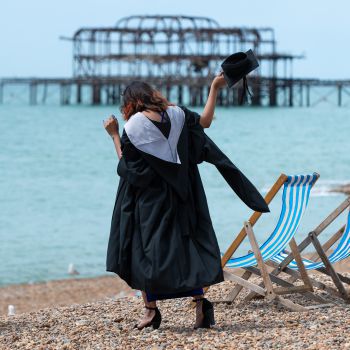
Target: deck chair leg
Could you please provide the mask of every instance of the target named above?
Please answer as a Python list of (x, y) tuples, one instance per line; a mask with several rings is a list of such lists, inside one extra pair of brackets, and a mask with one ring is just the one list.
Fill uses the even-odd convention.
[[(299, 292), (303, 294), (303, 295), (307, 297), (311, 300), (322, 304), (317, 307), (324, 307), (332, 305), (325, 299), (311, 292), (304, 290)], [(274, 275), (270, 274), (271, 281), (283, 287), (289, 288), (293, 288), (294, 286), (293, 284), (289, 282)], [(260, 270), (255, 267), (247, 267), (246, 269), (259, 276), (261, 276)]]
[[(313, 291), (313, 286), (308, 275), (304, 265), (300, 254), (298, 250), (297, 244), (294, 238), (290, 241), (290, 247), (294, 257), (297, 263), (301, 278), (301, 279), (304, 283), (305, 287), (305, 291)], [(244, 300), (249, 301), (258, 296), (255, 292), (250, 292)], [(296, 281), (296, 277), (290, 277), (291, 278), (287, 282), (292, 283)], [(276, 273), (270, 275), (272, 278), (272, 276), (276, 276), (278, 275), (280, 271), (276, 271)]]
[[(226, 300), (227, 303), (232, 303), (237, 297), (243, 288), (243, 286), (238, 284), (237, 284), (229, 294), (227, 295)], [(253, 272), (245, 271), (243, 275), (242, 276), (243, 279), (247, 280), (251, 277), (252, 273)]]
[(273, 291), (273, 286), (271, 281), (265, 264), (264, 263), (260, 250), (253, 231), (252, 227), (249, 222), (245, 222), (244, 224), (245, 230), (247, 234), (255, 256), (257, 261), (258, 266), (261, 272), (261, 276), (263, 279), (264, 285), (266, 289), (267, 295), (266, 293), (266, 298), (270, 300), (275, 299), (276, 295)]
[(290, 241), (290, 247), (298, 267), (299, 272), (305, 285), (309, 291), (313, 291), (313, 287), (304, 265), (296, 242), (294, 238)]
[[(342, 282), (350, 285), (350, 278), (347, 277), (337, 272), (335, 273), (337, 274), (339, 278)], [(320, 268), (316, 270), (324, 274), (328, 275), (328, 273), (326, 269), (321, 267), (322, 268)]]
[[(335, 297), (341, 297), (341, 296), (337, 289), (333, 288), (330, 287), (321, 282), (316, 280), (316, 279), (309, 277), (310, 280), (314, 288), (319, 288), (317, 289), (323, 290), (332, 295)], [(294, 282), (298, 280), (302, 280), (302, 278), (297, 270), (293, 270), (287, 267), (283, 270), (283, 274), (284, 273), (291, 277), (287, 281), (291, 284), (290, 280), (294, 280), (292, 281)], [(272, 267), (276, 268), (279, 266), (276, 262), (268, 261), (267, 264)], [(277, 272), (276, 275), (275, 275), (271, 273), (271, 276), (277, 276), (278, 274)]]
[(263, 279), (266, 291), (266, 295), (265, 297), (267, 300), (276, 302), (293, 311), (307, 311), (308, 309), (298, 304), (293, 303), (293, 302), (275, 294), (270, 276), (268, 272), (267, 267), (264, 262), (257, 242), (252, 228), (249, 222), (245, 222), (244, 226), (257, 261), (260, 272)]
[(325, 269), (328, 273), (328, 274), (332, 279), (342, 297), (345, 301), (350, 302), (350, 298), (336, 271), (328, 259), (328, 258), (321, 245), (317, 237), (318, 236), (313, 233), (315, 232), (311, 232), (310, 235), (311, 240), (325, 267)]

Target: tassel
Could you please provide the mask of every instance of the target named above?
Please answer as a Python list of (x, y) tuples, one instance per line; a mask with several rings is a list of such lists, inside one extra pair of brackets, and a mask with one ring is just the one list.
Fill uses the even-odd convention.
[(250, 92), (246, 76), (244, 76), (243, 79), (243, 86), (242, 93), (239, 104), (242, 105), (247, 102), (248, 98), (247, 94), (248, 95), (251, 97), (252, 97), (252, 93)]

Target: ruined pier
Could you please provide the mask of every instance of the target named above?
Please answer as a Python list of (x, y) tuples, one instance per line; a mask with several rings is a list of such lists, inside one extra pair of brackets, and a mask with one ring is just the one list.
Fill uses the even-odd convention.
[[(215, 20), (204, 17), (173, 16), (131, 16), (120, 19), (113, 27), (79, 28), (72, 37), (61, 37), (73, 44), (73, 77), (53, 78), (0, 78), (0, 104), (10, 100), (25, 99), (32, 105), (54, 101), (62, 105), (77, 104), (120, 104), (121, 93), (127, 84), (134, 80), (143, 80), (155, 86), (172, 102), (196, 106), (203, 105), (207, 97), (212, 79), (219, 71), (221, 62), (232, 53), (252, 49), (260, 62), (260, 67), (248, 76), (253, 97), (250, 103), (254, 106), (312, 106), (325, 101), (341, 106), (348, 105), (350, 98), (350, 80), (335, 80), (301, 79), (293, 77), (293, 61), (304, 56), (278, 52), (273, 28), (221, 27)], [(225, 106), (239, 105), (240, 85), (232, 89), (225, 88), (221, 90), (218, 99), (218, 105)]]

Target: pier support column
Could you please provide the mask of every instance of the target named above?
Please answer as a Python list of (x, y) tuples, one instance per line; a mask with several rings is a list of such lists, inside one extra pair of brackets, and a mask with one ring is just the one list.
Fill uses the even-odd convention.
[(289, 84), (289, 106), (292, 107), (293, 107), (294, 98), (293, 93), (293, 84), (292, 80)]
[(169, 102), (171, 98), (171, 88), (168, 84), (166, 87), (166, 97)]
[(65, 90), (66, 90), (65, 97), (65, 105), (69, 105), (70, 104), (71, 94), (71, 84), (67, 84)]
[(117, 104), (117, 89), (116, 85), (113, 84), (111, 87), (111, 104), (113, 105)]
[(4, 84), (2, 83), (0, 83), (0, 104), (3, 104), (4, 87)]
[(77, 91), (76, 89), (76, 100), (77, 104), (81, 104), (82, 100), (82, 87), (80, 83), (78, 83), (76, 87)]
[(95, 105), (100, 105), (101, 103), (101, 84), (97, 83), (94, 83), (92, 86), (92, 104)]
[(204, 106), (204, 90), (203, 86), (201, 86), (198, 88), (199, 92), (199, 102), (200, 106)]
[(198, 86), (197, 85), (194, 89), (194, 93), (195, 105), (198, 106), (200, 105), (200, 97), (199, 99), (200, 95), (199, 97), (200, 90)]
[(284, 83), (282, 90), (283, 88), (282, 92), (283, 90), (283, 105), (285, 108), (288, 104), (287, 102), (288, 100), (287, 91), (287, 87)]
[(310, 107), (310, 85), (307, 85), (306, 88), (306, 106), (309, 107)]
[(70, 85), (64, 84), (60, 84), (60, 104), (63, 105), (68, 105), (70, 102)]
[(178, 99), (177, 97), (178, 103), (179, 105), (183, 104), (183, 89), (182, 85), (179, 85), (178, 88)]
[(197, 106), (197, 100), (196, 91), (196, 87), (192, 87), (194, 86), (190, 87), (190, 105), (195, 106)]
[(229, 88), (225, 88), (225, 105), (226, 107), (230, 105), (230, 90)]
[(261, 89), (260, 84), (258, 78), (253, 82), (252, 91), (252, 105), (255, 106), (261, 106)]
[(269, 105), (272, 106), (277, 106), (277, 100), (276, 85), (276, 80), (277, 79), (273, 78), (270, 80), (269, 89)]
[(64, 105), (65, 96), (63, 95), (65, 95), (64, 84), (60, 84), (60, 88), (59, 86), (60, 92), (60, 105)]
[(47, 97), (48, 85), (45, 83), (44, 82), (43, 89), (42, 100), (42, 104), (45, 104), (46, 102)]
[(223, 96), (222, 89), (219, 89), (218, 94), (218, 104), (219, 106), (223, 106)]
[(37, 84), (35, 83), (31, 83), (29, 86), (29, 101), (30, 105), (36, 105), (37, 103)]
[(299, 104), (301, 108), (303, 105), (303, 87), (302, 83), (300, 83), (299, 90), (300, 95), (299, 98), (300, 96)]
[(342, 85), (338, 85), (337, 90), (338, 88), (338, 106), (341, 107), (342, 103)]
[(239, 87), (235, 88), (232, 89), (233, 95), (233, 105), (235, 106), (239, 106), (239, 101), (240, 103), (239, 99), (241, 91), (240, 92)]
[(117, 84), (119, 85), (116, 85), (116, 97), (115, 102), (116, 104), (120, 104), (122, 99), (122, 96), (121, 95), (123, 91), (121, 84)]
[(113, 100), (113, 90), (111, 85), (107, 85), (105, 88), (106, 94), (106, 103), (107, 105), (111, 105)]

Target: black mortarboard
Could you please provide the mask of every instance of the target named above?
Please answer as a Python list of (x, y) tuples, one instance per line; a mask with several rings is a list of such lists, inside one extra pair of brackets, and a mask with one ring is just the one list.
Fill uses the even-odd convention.
[(243, 92), (241, 102), (242, 103), (246, 96), (247, 91), (250, 95), (250, 92), (247, 84), (246, 75), (247, 75), (259, 66), (259, 64), (252, 50), (248, 50), (247, 52), (238, 52), (231, 55), (225, 59), (221, 65), (223, 71), (224, 77), (227, 83), (229, 88), (236, 84), (239, 80), (243, 79)]

